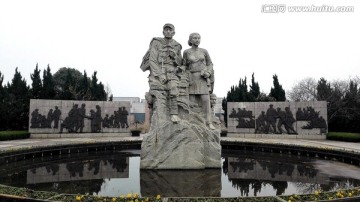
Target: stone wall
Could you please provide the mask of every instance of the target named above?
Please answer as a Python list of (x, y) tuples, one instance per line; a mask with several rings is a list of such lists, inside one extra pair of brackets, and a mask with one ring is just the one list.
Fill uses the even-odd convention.
[(304, 136), (323, 135), (327, 133), (328, 126), (327, 123), (327, 103), (324, 101), (312, 101), (308, 102), (228, 102), (227, 109), (228, 115), (227, 120), (228, 131), (229, 133), (244, 134), (263, 134), (262, 137), (266, 135), (272, 136), (277, 135), (289, 135), (300, 135)]
[(31, 134), (42, 133), (116, 133), (127, 132), (133, 118), (130, 114), (130, 102), (118, 102), (92, 101), (58, 100), (52, 100), (30, 99), (29, 126), (29, 131)]

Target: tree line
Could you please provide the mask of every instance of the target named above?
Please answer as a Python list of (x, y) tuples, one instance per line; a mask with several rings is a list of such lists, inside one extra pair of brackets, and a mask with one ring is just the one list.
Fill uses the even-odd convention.
[(30, 76), (32, 81), (31, 85), (28, 85), (26, 81), (16, 67), (13, 79), (5, 85), (4, 82), (4, 76), (0, 71), (0, 130), (22, 130), (27, 129), (28, 125), (29, 115), (30, 99), (44, 99), (67, 100), (81, 100), (106, 101), (109, 93), (105, 91), (105, 86), (100, 82), (98, 80), (96, 70), (89, 79), (85, 70), (83, 74), (74, 68), (62, 67), (54, 74), (52, 74), (49, 64), (45, 70), (44, 68), (41, 79), (41, 71), (37, 64), (33, 72)]
[(353, 132), (360, 133), (360, 87), (359, 89), (360, 82), (360, 78), (356, 76), (346, 80), (339, 80), (329, 81), (324, 78), (320, 78), (317, 82), (314, 78), (309, 77), (301, 80), (292, 87), (287, 93), (290, 100), (295, 101), (327, 101), (327, 110), (329, 131), (340, 132)]
[(227, 96), (223, 98), (222, 104), (222, 108), (224, 111), (224, 117), (225, 125), (227, 125), (227, 102), (261, 102), (282, 101), (286, 101), (285, 91), (280, 83), (276, 74), (273, 77), (273, 86), (271, 89), (269, 94), (260, 91), (260, 87), (258, 83), (255, 79), (254, 73), (253, 72), (251, 81), (250, 90), (248, 90), (247, 82), (247, 78), (242, 79), (240, 78), (238, 85), (231, 86), (231, 90), (227, 92)]
[[(291, 90), (290, 90), (285, 93), (285, 91), (280, 84), (277, 75), (273, 75), (273, 86), (268, 94), (261, 92), (258, 82), (256, 82), (253, 73), (250, 88), (248, 89), (246, 77), (239, 80), (239, 84), (231, 87), (223, 101), (222, 106), (224, 113), (225, 125), (227, 122), (227, 102), (260, 102), (283, 101), (289, 100), (292, 101), (327, 101), (328, 129), (332, 132), (353, 132), (360, 133), (360, 78), (356, 76), (352, 79), (344, 80), (337, 80), (330, 82), (324, 78), (320, 78), (317, 82), (314, 78), (307, 78), (303, 79), (294, 85)], [(289, 96), (287, 100), (286, 94)]]

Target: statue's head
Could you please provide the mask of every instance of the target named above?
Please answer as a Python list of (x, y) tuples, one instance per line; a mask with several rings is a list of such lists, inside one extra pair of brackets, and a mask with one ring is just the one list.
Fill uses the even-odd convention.
[(201, 37), (199, 33), (191, 33), (189, 36), (188, 45), (191, 46), (194, 44), (194, 45), (199, 46), (201, 39)]
[(175, 35), (175, 29), (174, 25), (173, 25), (169, 23), (168, 23), (164, 25), (163, 28), (163, 34), (165, 38), (170, 39)]

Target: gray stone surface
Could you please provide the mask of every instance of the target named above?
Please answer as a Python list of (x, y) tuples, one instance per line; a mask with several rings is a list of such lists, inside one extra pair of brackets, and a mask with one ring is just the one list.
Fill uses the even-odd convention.
[[(130, 102), (118, 101), (111, 102), (99, 101), (86, 101), (52, 100), (30, 99), (29, 132), (32, 134), (44, 134), (69, 133), (73, 135), (76, 133), (88, 133), (95, 132), (91, 130), (92, 126), (93, 120), (91, 113), (91, 109), (96, 113), (97, 109), (96, 106), (98, 105), (101, 111), (100, 128), (97, 132), (108, 133), (125, 133), (129, 131), (127, 127), (106, 127), (103, 121), (107, 114), (109, 116), (114, 115), (114, 111), (118, 111), (120, 107), (125, 107), (129, 114), (127, 116), (127, 124), (130, 125), (130, 106), (131, 108)], [(83, 124), (83, 128), (81, 132), (81, 124), (73, 127), (78, 129), (72, 131), (66, 128), (66, 123), (65, 118), (70, 117), (69, 114), (74, 105), (78, 105), (78, 115), (82, 104), (85, 104), (85, 116), (82, 121), (78, 119), (69, 119), (69, 123), (82, 122)], [(44, 123), (34, 127), (33, 120), (33, 112), (37, 109), (39, 114), (45, 116), (46, 120), (50, 124), (44, 127)], [(55, 119), (48, 116), (49, 111), (51, 110), (55, 111), (56, 105), (61, 113), (61, 114), (58, 120), (58, 128), (55, 127)]]
[[(269, 134), (269, 138), (274, 138), (273, 134), (280, 134), (295, 133), (303, 135), (318, 135), (322, 138), (321, 134), (325, 134), (327, 131), (327, 103), (323, 101), (310, 101), (308, 102), (256, 102), (252, 103), (246, 102), (228, 102), (228, 132), (233, 133), (244, 134), (259, 133), (263, 134), (262, 138)], [(245, 110), (252, 111), (255, 119), (255, 128), (239, 127), (239, 122), (237, 117), (231, 117), (231, 113), (238, 108), (244, 108)], [(271, 121), (268, 115), (270, 106), (277, 112), (273, 112), (275, 121)], [(285, 121), (292, 113), (293, 121), (288, 121), (280, 122), (280, 115), (282, 112)], [(298, 108), (300, 108), (302, 113), (306, 113), (306, 119), (304, 119), (297, 117)], [(265, 124), (261, 124), (261, 117), (265, 118)], [(289, 112), (285, 114), (287, 107)]]
[(141, 160), (140, 167), (143, 169), (190, 169), (221, 168), (220, 123), (214, 112), (214, 107), (216, 103), (216, 96), (212, 94), (214, 82), (214, 76), (213, 65), (207, 50), (198, 47), (200, 40), (200, 35), (196, 33), (191, 34), (189, 38), (189, 44), (191, 48), (184, 51), (184, 59), (181, 55), (181, 45), (173, 39), (175, 32), (175, 27), (170, 24), (165, 24), (163, 28), (164, 38), (155, 38), (151, 41), (149, 51), (145, 54), (141, 66), (142, 71), (150, 70), (149, 81), (150, 90), (146, 95), (147, 102), (151, 109), (151, 125), (149, 133), (144, 138), (142, 144)]
[(154, 117), (157, 114), (153, 115), (151, 128), (148, 134), (144, 136), (142, 147), (140, 168), (145, 169), (193, 169), (216, 168), (221, 168), (221, 161), (220, 130), (218, 124), (216, 130), (210, 130), (204, 123), (202, 124), (191, 115), (189, 120), (182, 120), (176, 124), (172, 123), (169, 119), (163, 119), (155, 120)]

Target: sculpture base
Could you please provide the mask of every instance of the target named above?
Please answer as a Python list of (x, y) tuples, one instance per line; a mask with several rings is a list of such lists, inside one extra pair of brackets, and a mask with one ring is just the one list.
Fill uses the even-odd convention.
[(216, 168), (221, 168), (220, 125), (218, 119), (213, 115), (213, 124), (217, 129), (211, 130), (206, 124), (204, 116), (201, 112), (201, 108), (197, 106), (189, 106), (187, 102), (188, 98), (182, 99), (178, 99), (179, 111), (178, 115), (181, 120), (176, 124), (171, 121), (167, 102), (160, 91), (153, 91), (153, 96), (157, 99), (151, 119), (151, 127), (149, 133), (143, 137), (141, 153), (141, 161), (140, 165), (141, 169), (193, 169)]
[(141, 161), (140, 165), (141, 169), (193, 169), (216, 168), (221, 168), (221, 157), (220, 134), (220, 130), (210, 130), (204, 127), (198, 126), (191, 124), (187, 121), (183, 120), (176, 124), (171, 123), (173, 122), (168, 121), (161, 127), (151, 131), (143, 137), (141, 156)]

